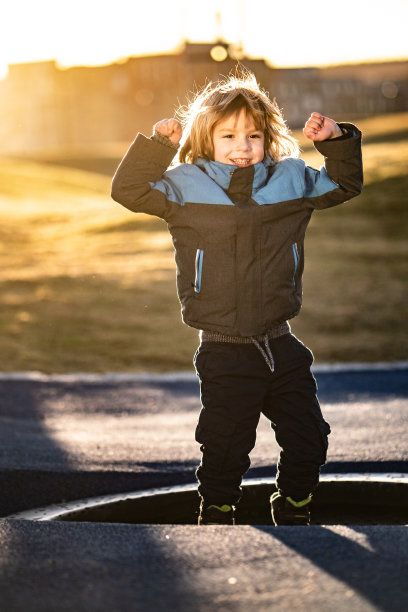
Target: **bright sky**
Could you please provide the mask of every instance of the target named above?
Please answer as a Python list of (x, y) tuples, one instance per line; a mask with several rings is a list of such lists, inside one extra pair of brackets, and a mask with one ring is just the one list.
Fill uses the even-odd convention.
[(49, 0), (8, 0), (0, 11), (0, 78), (5, 76), (7, 64), (54, 59), (64, 66), (79, 64), (103, 64), (133, 55), (173, 51), (186, 39), (193, 41), (213, 41), (220, 35), (228, 42), (242, 42), (246, 54), (253, 57), (263, 57), (278, 66), (312, 65), (395, 58), (408, 58), (408, 0), (313, 0), (209, 0)]

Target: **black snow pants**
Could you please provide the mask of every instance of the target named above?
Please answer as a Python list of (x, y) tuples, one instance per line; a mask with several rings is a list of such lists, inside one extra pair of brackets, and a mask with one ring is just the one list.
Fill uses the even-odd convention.
[(235, 344), (224, 342), (202, 342), (195, 354), (194, 363), (200, 380), (202, 406), (196, 431), (196, 439), (201, 445), (202, 459), (196, 473), (199, 484), (198, 492), (206, 504), (237, 504), (242, 494), (241, 481), (250, 464), (249, 454), (255, 444), (257, 427), (261, 412), (270, 420), (277, 442), (281, 449), (276, 480), (278, 491), (297, 500), (302, 500), (315, 490), (319, 480), (320, 467), (325, 463), (330, 428), (323, 418), (316, 394), (316, 382), (310, 369), (313, 362), (313, 354), (295, 336), (290, 333), (269, 341), (275, 364), (274, 373), (270, 369), (260, 351), (254, 344)]

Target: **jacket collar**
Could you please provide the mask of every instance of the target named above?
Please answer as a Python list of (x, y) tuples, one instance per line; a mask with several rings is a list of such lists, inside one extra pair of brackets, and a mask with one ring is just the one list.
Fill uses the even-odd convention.
[[(239, 166), (226, 164), (200, 158), (198, 158), (195, 163), (203, 171), (223, 189), (227, 191), (230, 185), (232, 175), (240, 170)], [(252, 194), (255, 194), (260, 188), (264, 186), (268, 178), (268, 167), (272, 165), (273, 161), (267, 159), (254, 165), (254, 171), (252, 189)]]

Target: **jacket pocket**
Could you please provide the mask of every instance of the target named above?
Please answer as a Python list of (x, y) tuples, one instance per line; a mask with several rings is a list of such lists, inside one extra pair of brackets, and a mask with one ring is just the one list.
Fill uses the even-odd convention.
[(196, 293), (201, 293), (202, 276), (203, 264), (204, 253), (203, 249), (197, 249), (196, 253), (195, 262), (195, 274), (194, 289)]
[(292, 278), (292, 285), (295, 286), (296, 284), (296, 277), (299, 265), (299, 253), (297, 243), (293, 243), (292, 246), (293, 260), (294, 264), (294, 268)]
[(209, 242), (196, 247), (188, 253), (189, 261), (184, 269), (190, 273), (189, 281), (185, 291), (179, 295), (182, 306), (183, 319), (197, 326), (201, 329), (206, 325), (228, 327), (234, 325), (236, 314), (236, 287), (235, 258), (236, 254), (235, 243), (233, 239), (225, 239), (221, 244)]

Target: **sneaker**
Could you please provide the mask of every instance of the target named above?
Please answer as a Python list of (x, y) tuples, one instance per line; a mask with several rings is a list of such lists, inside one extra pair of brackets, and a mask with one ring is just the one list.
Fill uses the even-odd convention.
[(270, 498), (272, 518), (274, 525), (310, 525), (310, 503), (312, 496), (310, 495), (305, 499), (301, 501), (296, 501), (289, 497), (282, 496), (279, 492), (275, 492)]
[(200, 509), (200, 513), (198, 519), (198, 525), (211, 525), (218, 524), (235, 525), (235, 520), (234, 516), (235, 508), (236, 507), (225, 504), (221, 506), (214, 505), (210, 505), (205, 507), (201, 503)]

